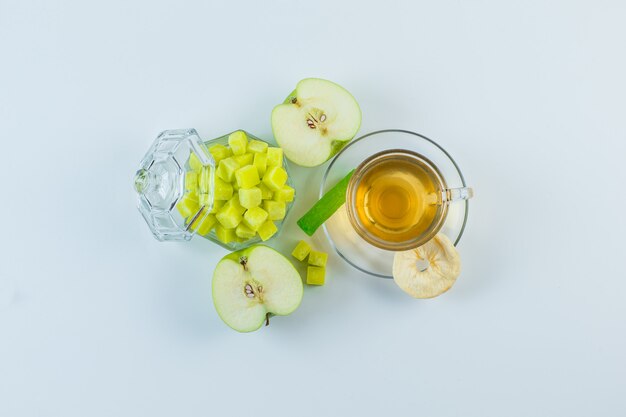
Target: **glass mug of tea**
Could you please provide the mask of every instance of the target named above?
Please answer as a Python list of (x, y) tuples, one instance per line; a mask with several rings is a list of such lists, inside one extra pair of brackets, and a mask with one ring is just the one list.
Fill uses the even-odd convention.
[(446, 219), (450, 204), (456, 201), (467, 200), (473, 196), (473, 189), (468, 187), (448, 188), (444, 177), (435, 164), (421, 154), (403, 149), (389, 149), (375, 154), (364, 160), (356, 169), (349, 182), (346, 198), (346, 210), (351, 224), (357, 234), (367, 242), (379, 248), (390, 251), (404, 251), (421, 246), (434, 237), (441, 229)]

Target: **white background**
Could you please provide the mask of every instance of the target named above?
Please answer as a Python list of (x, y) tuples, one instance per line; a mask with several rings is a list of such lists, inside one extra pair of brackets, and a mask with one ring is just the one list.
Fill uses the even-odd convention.
[[(109, 0), (105, 2), (0, 0), (0, 173), (2, 236), (0, 259), (0, 416), (376, 416), (622, 416), (626, 414), (626, 270), (625, 259), (626, 59), (624, 53), (626, 7), (624, 1), (459, 1), (413, 2), (318, 1), (182, 2)], [(195, 127), (206, 140), (240, 127), (271, 139), (270, 112), (303, 77), (325, 77), (344, 85), (360, 102), (364, 116), (361, 133), (386, 128), (413, 129), (438, 141), (454, 155), (475, 191), (467, 231), (459, 247), (463, 261), (463, 273), (452, 291), (434, 300), (413, 300), (388, 280), (366, 277), (331, 257), (327, 286), (307, 289), (300, 309), (253, 334), (238, 334), (221, 323), (212, 306), (209, 281), (214, 266), (225, 251), (199, 238), (187, 244), (164, 244), (153, 239), (135, 207), (132, 177), (141, 157), (161, 129)], [(300, 196), (278, 248), (289, 248), (302, 236), (293, 224), (314, 200), (322, 169), (293, 169)], [(319, 234), (313, 242), (327, 249)]]

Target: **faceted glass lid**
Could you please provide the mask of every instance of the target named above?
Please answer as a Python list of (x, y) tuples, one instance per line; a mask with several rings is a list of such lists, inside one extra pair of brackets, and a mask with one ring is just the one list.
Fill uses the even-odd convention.
[[(189, 223), (177, 207), (185, 191), (185, 176), (191, 169), (191, 164), (200, 164), (212, 173), (216, 163), (195, 129), (165, 130), (156, 139), (142, 160), (134, 179), (134, 186), (138, 196), (138, 207), (152, 232), (159, 241), (172, 240), (189, 240), (195, 232), (189, 228)], [(210, 212), (211, 206), (197, 213), (196, 218), (200, 220)]]

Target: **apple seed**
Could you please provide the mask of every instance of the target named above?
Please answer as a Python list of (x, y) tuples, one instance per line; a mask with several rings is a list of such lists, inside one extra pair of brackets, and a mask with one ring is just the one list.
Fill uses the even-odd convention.
[(254, 298), (255, 296), (254, 292), (251, 285), (250, 284), (246, 284), (245, 287), (245, 293), (248, 298)]

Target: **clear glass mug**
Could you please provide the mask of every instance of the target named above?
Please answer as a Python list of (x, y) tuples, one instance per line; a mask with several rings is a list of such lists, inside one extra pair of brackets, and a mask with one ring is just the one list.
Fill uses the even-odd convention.
[[(179, 129), (175, 130), (167, 130), (159, 134), (142, 160), (134, 178), (134, 187), (137, 193), (137, 206), (155, 238), (160, 241), (188, 241), (200, 231), (193, 226), (201, 223), (217, 207), (213, 198), (215, 183), (215, 160), (209, 151), (210, 147), (216, 144), (228, 145), (228, 134), (209, 141), (203, 141), (194, 129)], [(204, 188), (197, 206), (182, 213), (179, 204), (190, 190), (186, 183), (187, 173), (196, 171), (204, 174), (198, 176), (199, 186)], [(258, 235), (245, 241), (221, 242), (217, 237), (214, 228), (201, 236), (229, 250), (236, 251), (261, 241)], [(278, 230), (274, 237), (278, 235), (293, 203), (286, 204), (285, 218), (280, 222), (275, 222)], [(289, 173), (288, 163), (283, 158), (283, 168)], [(245, 131), (249, 139), (262, 140)], [(294, 188), (290, 174), (286, 184)]]
[[(423, 155), (404, 149), (392, 149), (377, 153), (364, 160), (356, 169), (349, 182), (346, 198), (346, 210), (351, 224), (357, 234), (367, 242), (379, 248), (390, 251), (403, 251), (421, 246), (433, 238), (442, 228), (446, 220), (450, 203), (469, 199), (474, 195), (471, 187), (449, 188), (444, 177), (436, 165)], [(369, 215), (377, 211), (374, 205), (380, 204), (381, 199), (368, 196), (385, 194), (385, 190), (376, 193), (376, 182), (369, 182), (373, 175), (378, 175), (378, 183), (384, 182), (384, 187), (399, 189), (402, 197), (391, 200), (394, 206), (387, 210), (398, 212), (412, 220), (408, 224), (396, 227), (391, 226), (392, 220), (386, 224)], [(419, 182), (418, 178), (428, 186), (428, 190), (420, 185), (420, 195), (411, 196), (411, 183)], [(389, 168), (398, 167), (396, 171), (398, 176), (391, 178)], [(404, 183), (410, 190), (401, 189), (399, 183)], [(379, 209), (379, 220), (383, 218)], [(408, 172), (415, 174), (414, 178)]]

